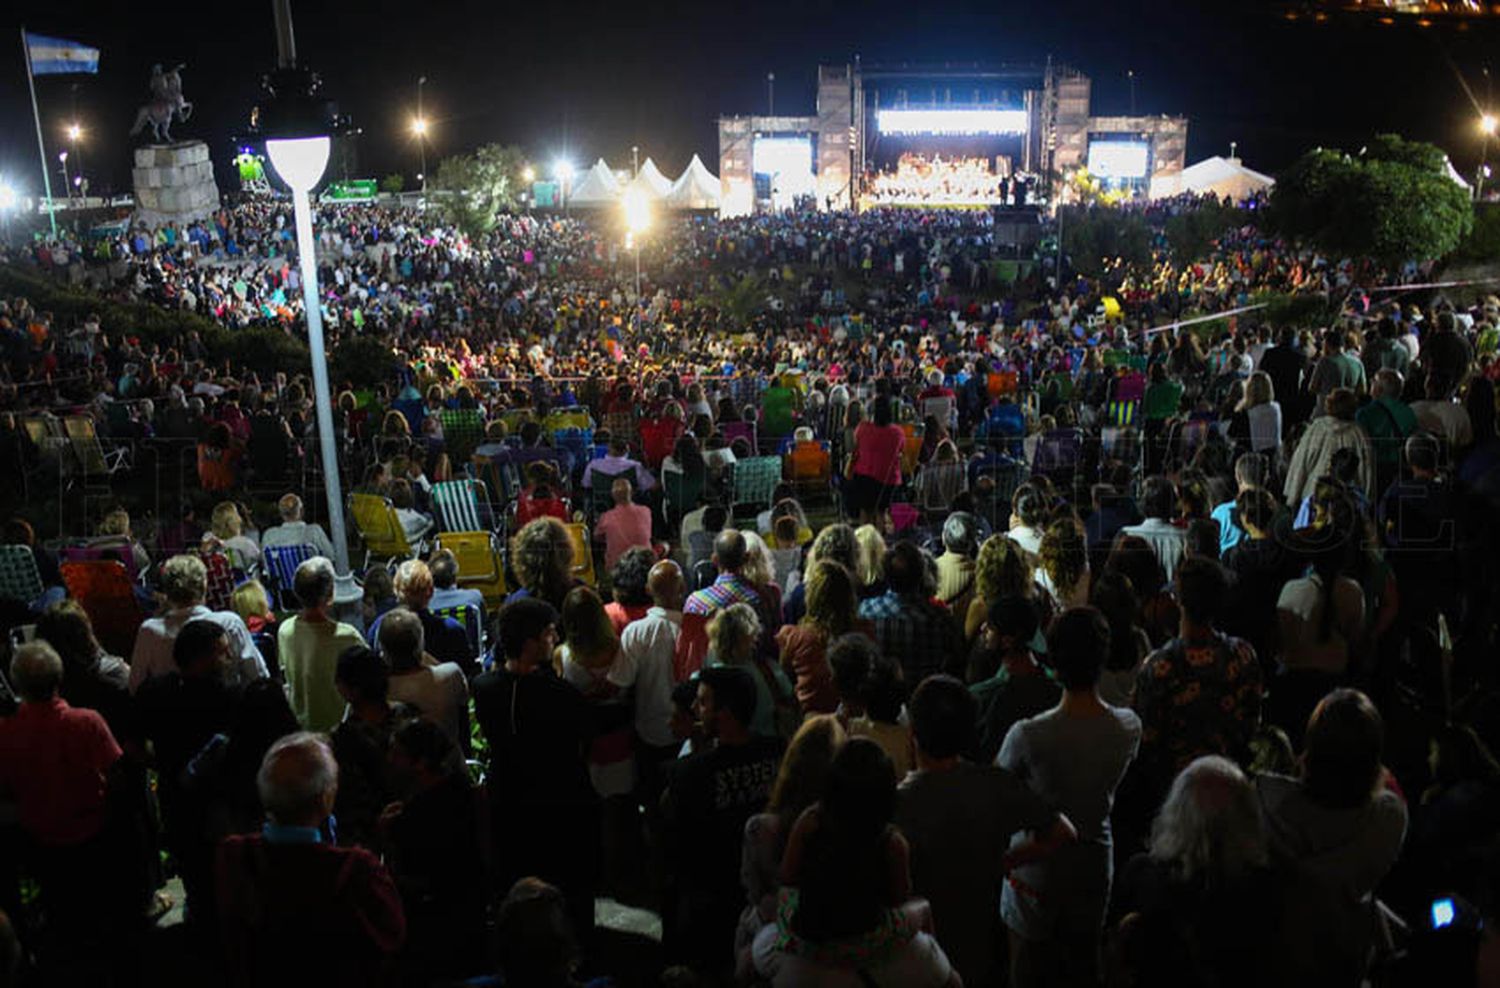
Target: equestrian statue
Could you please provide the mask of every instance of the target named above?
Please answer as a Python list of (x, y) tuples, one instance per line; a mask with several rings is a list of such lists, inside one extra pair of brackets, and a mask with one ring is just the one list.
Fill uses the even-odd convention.
[(135, 122), (130, 132), (131, 136), (138, 134), (149, 124), (158, 143), (168, 143), (172, 141), (170, 126), (175, 115), (178, 120), (185, 123), (191, 116), (193, 104), (183, 99), (180, 72), (186, 66), (180, 64), (168, 71), (163, 71), (162, 65), (156, 64), (152, 69), (150, 82), (151, 100), (139, 108)]

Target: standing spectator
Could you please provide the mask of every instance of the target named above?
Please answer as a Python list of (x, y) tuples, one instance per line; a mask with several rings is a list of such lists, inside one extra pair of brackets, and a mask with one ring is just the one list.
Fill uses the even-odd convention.
[(1258, 371), (1249, 377), (1244, 386), (1244, 396), (1236, 406), (1228, 427), (1228, 437), (1241, 449), (1270, 456), (1275, 455), (1283, 440), (1283, 418), (1281, 405), (1275, 400), (1275, 389), (1270, 375), (1263, 371)]
[(229, 682), (243, 684), (269, 675), (266, 665), (243, 620), (233, 612), (209, 610), (204, 604), (207, 588), (207, 572), (202, 560), (195, 556), (182, 555), (171, 558), (163, 565), (160, 582), (167, 605), (163, 616), (147, 619), (138, 630), (130, 664), (130, 690), (135, 694), (147, 679), (174, 671), (173, 643), (180, 630), (189, 622), (200, 620), (209, 621), (221, 627), (227, 637), (231, 660), (226, 672)]
[(1065, 692), (1055, 709), (1016, 724), (1007, 735), (995, 764), (1017, 774), (1046, 804), (1065, 814), (1075, 827), (1079, 839), (1044, 860), (1014, 868), (1002, 893), (1001, 914), (1011, 933), (1011, 984), (1019, 988), (1050, 983), (1087, 984), (1098, 980), (1098, 943), (1111, 884), (1113, 852), (1110, 816), (1114, 793), (1140, 743), (1141, 721), (1132, 711), (1107, 706), (1098, 696), (1098, 680), (1110, 649), (1109, 628), (1102, 615), (1092, 608), (1073, 608), (1062, 613), (1053, 623), (1048, 636), (1048, 654)]
[(47, 911), (47, 938), (41, 955), (46, 969), (70, 966), (67, 950), (94, 942), (94, 935), (102, 934), (121, 976), (136, 965), (133, 948), (140, 916), (140, 889), (132, 887), (131, 875), (139, 849), (120, 846), (108, 827), (111, 788), (123, 752), (99, 712), (70, 706), (59, 694), (65, 677), (62, 659), (46, 641), (21, 645), (11, 661), (10, 680), (22, 703), (14, 715), (0, 720), (0, 788), (15, 804), (24, 843), (23, 857), (41, 890), (41, 903)]
[(634, 479), (635, 489), (643, 492), (652, 490), (655, 486), (655, 481), (645, 466), (629, 456), (629, 444), (626, 435), (611, 431), (607, 455), (590, 461), (584, 469), (581, 485), (585, 490), (591, 490), (595, 473), (617, 477), (622, 474)]
[(743, 574), (748, 562), (748, 547), (744, 535), (736, 529), (725, 528), (714, 540), (713, 562), (719, 572), (713, 584), (690, 595), (685, 603), (683, 631), (679, 638), (676, 660), (676, 679), (683, 680), (701, 667), (708, 648), (707, 627), (709, 620), (721, 610), (735, 603), (745, 603), (759, 613), (762, 603), (761, 595)]
[(1317, 480), (1331, 472), (1334, 454), (1341, 449), (1351, 449), (1357, 457), (1357, 484), (1367, 497), (1371, 496), (1374, 482), (1374, 457), (1369, 438), (1354, 420), (1357, 409), (1357, 400), (1354, 391), (1339, 387), (1329, 394), (1324, 403), (1326, 414), (1309, 425), (1291, 458), (1283, 491), (1287, 503), (1295, 505), (1313, 493)]
[(942, 528), (942, 540), (944, 551), (936, 560), (938, 575), (937, 598), (954, 616), (964, 617), (975, 594), (976, 560), (979, 548), (979, 521), (974, 515), (963, 511), (956, 511), (949, 515)]
[(1370, 900), (1377, 885), (1393, 865), (1402, 846), (1407, 823), (1406, 805), (1381, 761), (1384, 738), (1383, 720), (1368, 697), (1356, 690), (1338, 689), (1323, 697), (1308, 722), (1299, 778), (1266, 773), (1256, 777), (1255, 785), (1273, 862), (1296, 877), (1305, 878), (1328, 893), (1336, 902), (1336, 911), (1328, 917), (1329, 926), (1345, 934), (1354, 933), (1353, 968), (1349, 973), (1357, 977), (1375, 937)]
[(1276, 345), (1268, 349), (1262, 357), (1258, 369), (1268, 374), (1273, 381), (1273, 393), (1281, 399), (1287, 426), (1294, 426), (1304, 421), (1308, 415), (1307, 403), (1304, 397), (1304, 383), (1308, 368), (1308, 357), (1301, 347), (1296, 327), (1291, 325), (1285, 325), (1279, 331)]
[(339, 656), (345, 649), (364, 643), (358, 629), (332, 618), (328, 612), (334, 600), (335, 574), (332, 563), (325, 557), (314, 557), (303, 562), (296, 571), (293, 590), (303, 607), (299, 613), (282, 623), (277, 634), (277, 650), (293, 712), (305, 731), (330, 732), (343, 717), (344, 702), (334, 681)]
[(595, 529), (594, 538), (605, 543), (605, 566), (610, 569), (626, 550), (639, 546), (649, 547), (651, 543), (651, 512), (648, 506), (633, 504), (631, 482), (625, 478), (616, 478), (610, 487), (615, 506), (601, 515)]
[(384, 808), (379, 821), (387, 850), (385, 858), (403, 902), (410, 935), (401, 961), (410, 979), (461, 978), (481, 969), (484, 961), (486, 890), (482, 866), (478, 797), (452, 739), (431, 720), (414, 720), (405, 723), (393, 734), (389, 757), (392, 774), (402, 798)]
[(848, 499), (852, 509), (857, 510), (861, 523), (871, 523), (887, 510), (896, 489), (902, 482), (902, 452), (907, 438), (904, 430), (893, 422), (892, 401), (887, 395), (875, 398), (871, 421), (861, 423), (855, 428), (851, 456), (846, 468), (846, 474), (850, 482)]
[(1178, 500), (1177, 491), (1171, 480), (1164, 476), (1154, 475), (1146, 478), (1142, 500), (1142, 510), (1146, 517), (1141, 524), (1123, 527), (1120, 534), (1139, 538), (1149, 544), (1167, 580), (1170, 581), (1185, 551), (1185, 528), (1174, 523)]
[[(1235, 462), (1234, 475), (1237, 487), (1236, 495), (1251, 489), (1263, 489), (1270, 478), (1270, 462), (1265, 456), (1258, 453), (1242, 453)], [(1231, 550), (1246, 534), (1238, 522), (1235, 499), (1229, 499), (1215, 506), (1209, 517), (1218, 524), (1218, 545), (1221, 558)]]
[(1346, 389), (1358, 395), (1366, 390), (1366, 379), (1364, 366), (1358, 358), (1345, 351), (1350, 341), (1347, 332), (1337, 327), (1324, 331), (1322, 356), (1313, 367), (1308, 387), (1313, 400), (1322, 403), (1337, 389)]
[(706, 665), (740, 667), (750, 674), (755, 684), (756, 704), (749, 726), (753, 734), (789, 739), (800, 719), (793, 688), (784, 671), (760, 653), (759, 646), (763, 631), (759, 618), (747, 604), (733, 604), (717, 613), (708, 625), (709, 650)]
[(672, 765), (662, 806), (675, 859), (676, 913), (665, 918), (671, 931), (669, 942), (695, 970), (706, 976), (729, 973), (734, 934), (744, 900), (739, 877), (742, 839), (748, 819), (766, 805), (783, 748), (780, 739), (752, 734), (750, 727), (757, 699), (750, 673), (736, 667), (705, 667), (700, 674), (695, 710), (710, 746)]
[(1419, 427), (1446, 440), (1446, 446), (1455, 459), (1473, 442), (1473, 429), (1467, 409), (1456, 398), (1452, 382), (1433, 372), (1429, 372), (1424, 383), (1424, 399), (1412, 403), (1410, 407), (1416, 418)]
[(891, 822), (896, 803), (895, 774), (880, 747), (862, 739), (851, 739), (836, 754), (822, 798), (800, 817), (790, 837), (783, 865), (783, 882), (792, 887), (781, 919), (756, 936), (752, 952), (757, 973), (779, 988), (797, 985), (834, 983), (847, 976), (849, 964), (839, 950), (851, 944), (879, 943), (883, 949), (860, 954), (856, 962), (870, 983), (930, 987), (959, 985), (961, 981), (934, 937), (918, 931), (899, 907), (910, 891), (909, 847)]
[(321, 525), (303, 521), (304, 507), (301, 497), (289, 492), (278, 501), (277, 506), (281, 523), (265, 530), (261, 538), (261, 548), (276, 546), (301, 545), (311, 545), (317, 554), (332, 559), (335, 554), (331, 541)]
[(1082, 606), (1088, 603), (1092, 576), (1084, 537), (1076, 521), (1071, 516), (1050, 523), (1043, 535), (1038, 556), (1037, 579), (1040, 586), (1050, 594), (1059, 607)]
[(781, 668), (794, 680), (797, 702), (803, 713), (832, 713), (839, 702), (827, 656), (828, 648), (835, 639), (855, 629), (857, 624), (870, 628), (858, 620), (858, 595), (853, 575), (842, 564), (829, 560), (819, 560), (809, 571), (806, 582), (807, 613), (796, 625), (784, 625), (777, 635)]
[(919, 682), (928, 675), (957, 668), (962, 672), (963, 644), (958, 626), (950, 612), (932, 602), (923, 552), (910, 542), (899, 542), (885, 553), (883, 564), (888, 589), (885, 594), (861, 604), (858, 616), (874, 624), (874, 638), (884, 654), (899, 660), (906, 682)]
[[(904, 778), (912, 766), (911, 727), (903, 718), (907, 688), (902, 676), (901, 667), (895, 659), (872, 649), (869, 655), (867, 672), (856, 688), (860, 712), (846, 711), (849, 736), (867, 738), (879, 744), (890, 760), (897, 779)], [(869, 645), (870, 639), (862, 634), (850, 636)]]
[(1245, 641), (1222, 634), (1215, 626), (1230, 593), (1229, 575), (1217, 561), (1196, 557), (1184, 560), (1173, 579), (1180, 610), (1177, 636), (1150, 654), (1137, 677), (1134, 706), (1143, 727), (1138, 767), (1152, 793), (1159, 797), (1182, 768), (1201, 755), (1213, 754), (1248, 763), (1251, 738), (1259, 722), (1263, 688), (1260, 667), (1253, 649)]
[(393, 735), (401, 725), (419, 716), (414, 707), (389, 701), (389, 670), (384, 660), (364, 645), (355, 645), (339, 654), (336, 671), (337, 688), (349, 706), (343, 719), (331, 733), (330, 743), (339, 767), (341, 780), (334, 808), (339, 824), (339, 840), (346, 845), (378, 846), (377, 821), (382, 810), (397, 796), (391, 775), (388, 754)]
[(662, 782), (662, 766), (674, 756), (680, 746), (672, 732), (673, 659), (682, 621), (682, 608), (686, 588), (680, 567), (674, 561), (664, 560), (652, 567), (648, 577), (648, 587), (653, 603), (643, 618), (628, 625), (620, 637), (621, 664), (613, 681), (620, 689), (633, 689), (637, 770), (643, 802), (650, 812), (658, 805)]
[(256, 783), (268, 820), (259, 834), (231, 836), (218, 851), (216, 875), (227, 971), (232, 985), (257, 988), (298, 984), (361, 986), (393, 983), (394, 959), (405, 938), (406, 926), (400, 896), (385, 867), (369, 850), (336, 846), (327, 827), (338, 789), (338, 765), (326, 742), (315, 734), (294, 734), (280, 740), (266, 753)]
[(424, 661), (425, 633), (419, 616), (405, 608), (397, 608), (385, 615), (380, 632), (381, 654), (390, 668), (389, 694), (393, 702), (411, 704), (424, 717), (441, 727), (454, 744), (466, 749), (469, 745), (468, 684), (462, 668), (451, 662), (432, 663)]
[(475, 715), (489, 747), (488, 794), (497, 879), (503, 889), (520, 876), (537, 875), (563, 889), (574, 926), (585, 940), (592, 938), (594, 888), (597, 879), (600, 825), (599, 803), (589, 777), (587, 757), (594, 724), (584, 696), (574, 687), (553, 674), (550, 661), (557, 642), (557, 612), (543, 600), (524, 598), (507, 603), (497, 618), (498, 636), (503, 648), (503, 661), (474, 680)]
[[(969, 691), (953, 677), (935, 676), (921, 682), (908, 704), (914, 739), (916, 768), (899, 785), (895, 821), (910, 844), (913, 893), (929, 900), (943, 946), (966, 985), (993, 985), (1002, 979), (1000, 944), (1005, 936), (997, 908), (1007, 870), (1040, 857), (1077, 838), (1070, 822), (1008, 771), (964, 757), (973, 747), (977, 707)], [(1011, 850), (1012, 837), (1024, 831), (1034, 839)]]
[(1035, 604), (1023, 597), (1002, 597), (991, 606), (976, 650), (986, 668), (972, 668), (970, 688), (977, 705), (977, 756), (982, 765), (992, 763), (1012, 725), (1020, 721), (1054, 708), (1064, 692), (1053, 676), (1037, 662), (1031, 647), (1040, 627)]
[(543, 516), (525, 524), (512, 540), (511, 560), (520, 586), (509, 595), (507, 602), (529, 597), (541, 600), (555, 609), (560, 608), (564, 597), (577, 582), (573, 576), (574, 552), (573, 542), (564, 523), (550, 516)]
[(1384, 492), (1399, 475), (1402, 448), (1406, 438), (1415, 432), (1418, 427), (1417, 415), (1402, 399), (1404, 380), (1401, 374), (1391, 369), (1382, 369), (1374, 377), (1372, 387), (1372, 400), (1361, 406), (1354, 419), (1369, 437), (1374, 461), (1375, 491)]
[(642, 546), (627, 550), (616, 560), (610, 571), (610, 585), (614, 599), (605, 605), (605, 612), (609, 617), (616, 634), (622, 634), (631, 623), (645, 617), (652, 603), (652, 598), (648, 588), (649, 574), (657, 560), (653, 549)]

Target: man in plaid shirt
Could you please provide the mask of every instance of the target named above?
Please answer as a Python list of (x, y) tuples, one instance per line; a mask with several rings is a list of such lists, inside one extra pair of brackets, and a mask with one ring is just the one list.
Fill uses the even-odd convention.
[(884, 568), (888, 589), (884, 595), (864, 601), (859, 608), (860, 618), (871, 622), (875, 628), (875, 639), (884, 654), (897, 660), (901, 665), (906, 683), (912, 688), (928, 675), (945, 672), (963, 674), (966, 655), (962, 633), (953, 615), (945, 608), (932, 600), (927, 583), (925, 560), (920, 549), (910, 542), (899, 542), (888, 550), (884, 558)]
[(674, 663), (677, 681), (682, 681), (702, 667), (707, 650), (707, 623), (714, 615), (736, 603), (746, 603), (765, 619), (762, 597), (753, 585), (739, 574), (747, 560), (748, 547), (742, 532), (727, 527), (715, 538), (713, 560), (719, 572), (713, 584), (690, 595), (683, 606), (684, 621), (678, 641)]

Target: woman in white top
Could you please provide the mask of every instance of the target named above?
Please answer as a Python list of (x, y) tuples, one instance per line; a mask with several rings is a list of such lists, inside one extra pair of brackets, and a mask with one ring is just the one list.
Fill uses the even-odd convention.
[(1078, 526), (1072, 519), (1063, 519), (1052, 523), (1046, 528), (1040, 543), (1036, 573), (1037, 582), (1050, 593), (1060, 607), (1084, 606), (1089, 603), (1091, 576), (1086, 545)]
[(1347, 540), (1344, 545), (1324, 552), (1314, 559), (1311, 574), (1284, 584), (1277, 605), (1277, 621), (1280, 634), (1282, 663), (1287, 669), (1322, 672), (1338, 675), (1345, 672), (1363, 634), (1365, 613), (1364, 594), (1359, 582), (1342, 574), (1349, 550)]
[(1013, 498), (1008, 537), (1021, 548), (1034, 563), (1040, 553), (1043, 530), (1045, 526), (1049, 507), (1048, 498), (1040, 487), (1028, 481), (1018, 487)]
[(564, 599), (560, 617), (565, 642), (558, 647), (556, 656), (561, 677), (579, 690), (590, 702), (612, 708), (620, 714), (611, 718), (601, 710), (601, 720), (616, 726), (602, 730), (592, 743), (589, 756), (589, 771), (596, 792), (602, 797), (625, 796), (633, 790), (635, 782), (630, 707), (617, 682), (626, 678), (618, 637), (600, 596), (590, 587), (581, 586), (572, 589)]
[(1280, 447), (1282, 440), (1282, 409), (1274, 397), (1273, 381), (1267, 373), (1261, 371), (1250, 375), (1245, 384), (1243, 397), (1237, 405), (1229, 426), (1230, 439), (1248, 447), (1255, 452), (1273, 452)]

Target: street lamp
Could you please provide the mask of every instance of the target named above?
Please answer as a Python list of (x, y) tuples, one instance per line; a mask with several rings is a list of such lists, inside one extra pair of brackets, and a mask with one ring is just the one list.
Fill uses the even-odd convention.
[(423, 93), (426, 80), (425, 75), (419, 77), (417, 92), (417, 114), (411, 126), (412, 132), (418, 141), (419, 147), (420, 171), (418, 176), (424, 201), (426, 192), (425, 139), (428, 132), (428, 124), (423, 109)]
[(76, 123), (71, 123), (67, 129), (67, 135), (70, 142), (77, 142), (82, 135), (81, 127)]
[(336, 567), (340, 575), (350, 572), (330, 390), (317, 281), (317, 268), (311, 220), (309, 193), (323, 175), (330, 157), (332, 139), (325, 135), (267, 139), (266, 147), (272, 166), (292, 190), (300, 270), (311, 360), (320, 446)]
[(1495, 135), (1500, 122), (1492, 113), (1484, 112), (1479, 119), (1478, 126), (1482, 136), (1481, 164), (1477, 174), (1475, 188), (1475, 201), (1481, 200), (1483, 187), (1487, 171), (1487, 156), (1489, 140)]
[(69, 155), (67, 151), (61, 151), (58, 156), (62, 166), (65, 188), (69, 190), (68, 194), (71, 199), (71, 182), (67, 166), (67, 162)]
[(571, 162), (566, 159), (560, 158), (555, 161), (553, 168), (554, 177), (559, 181), (561, 196), (565, 212), (567, 208), (571, 181), (574, 175), (574, 168)]
[(631, 185), (625, 192), (622, 199), (627, 234), (626, 247), (634, 252), (635, 278), (635, 292), (637, 308), (641, 305), (640, 235), (649, 228), (651, 219), (649, 202), (644, 192), (637, 185)]

